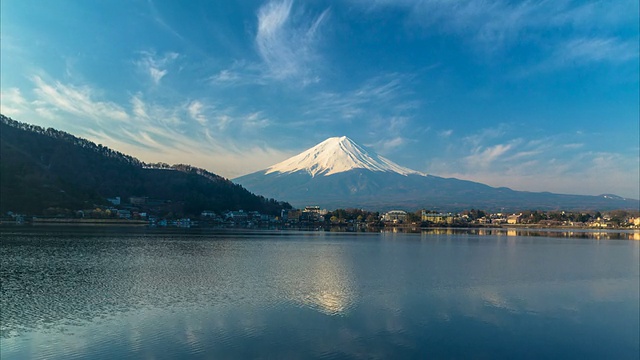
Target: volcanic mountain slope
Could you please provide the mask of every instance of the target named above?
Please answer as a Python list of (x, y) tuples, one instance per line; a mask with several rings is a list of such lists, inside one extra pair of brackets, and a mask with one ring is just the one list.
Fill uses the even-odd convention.
[(496, 188), (475, 182), (429, 175), (403, 167), (357, 144), (346, 136), (330, 138), (299, 154), (263, 170), (234, 179), (238, 183), (250, 190), (271, 197), (286, 199), (295, 206), (317, 205), (331, 209), (352, 207), (379, 210), (395, 208), (417, 209), (424, 208), (451, 211), (474, 208), (490, 210), (549, 209), (601, 209), (638, 208), (638, 201), (612, 196), (588, 196), (516, 191), (504, 187)]
[(343, 136), (330, 138), (320, 143), (314, 147), (304, 152), (272, 166), (266, 170), (265, 174), (276, 173), (292, 173), (300, 171), (306, 171), (311, 177), (320, 176), (327, 176), (353, 170), (360, 169), (376, 172), (391, 172), (403, 175), (425, 175), (416, 171), (402, 167), (385, 158), (374, 153), (370, 153), (347, 137)]

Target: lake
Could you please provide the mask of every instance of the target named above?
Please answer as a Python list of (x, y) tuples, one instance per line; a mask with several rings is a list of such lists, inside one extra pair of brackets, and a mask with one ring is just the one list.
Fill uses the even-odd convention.
[(54, 228), (17, 227), (1, 229), (0, 358), (5, 359), (89, 359), (150, 358), (156, 359), (321, 358), (333, 359), (384, 358), (511, 358), (638, 359), (640, 352), (640, 244), (638, 232), (492, 230), (359, 233), (225, 230), (164, 230), (140, 228)]

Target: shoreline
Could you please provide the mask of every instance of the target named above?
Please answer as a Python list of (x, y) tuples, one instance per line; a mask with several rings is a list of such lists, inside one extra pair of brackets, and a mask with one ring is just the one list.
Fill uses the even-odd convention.
[(574, 231), (578, 230), (585, 231), (640, 231), (640, 228), (618, 227), (596, 227), (574, 226), (552, 226), (540, 224), (518, 224), (455, 226), (440, 226), (422, 227), (413, 225), (371, 226), (354, 226), (313, 224), (298, 226), (228, 226), (224, 225), (218, 226), (201, 226), (197, 225), (188, 227), (172, 226), (155, 226), (144, 220), (108, 219), (83, 219), (61, 218), (35, 218), (29, 221), (22, 222), (8, 221), (0, 221), (0, 228), (18, 227), (63, 226), (80, 226), (119, 227), (123, 226), (130, 227), (168, 228), (199, 229), (203, 230), (210, 229), (227, 229), (278, 230), (315, 230), (334, 231), (338, 229), (348, 232), (358, 231), (373, 232), (384, 230), (389, 231), (400, 231), (457, 230), (529, 230), (538, 231), (543, 230)]
[[(120, 226), (124, 225), (133, 226), (141, 226), (148, 225), (149, 221), (139, 220), (109, 219), (83, 219), (61, 218), (34, 218), (26, 225), (35, 225), (33, 226), (42, 225), (92, 225), (96, 226), (99, 225), (103, 226), (116, 225)], [(19, 226), (23, 224), (15, 224)], [(0, 224), (6, 224), (4, 222)]]

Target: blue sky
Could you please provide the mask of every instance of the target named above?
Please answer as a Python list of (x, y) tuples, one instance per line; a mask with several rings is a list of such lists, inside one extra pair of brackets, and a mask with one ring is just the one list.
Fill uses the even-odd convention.
[(637, 0), (595, 1), (505, 1), (392, 0), (226, 1), (58, 1), (2, 0), (1, 5), (1, 112), (17, 120), (64, 130), (151, 162), (190, 163), (230, 178), (265, 168), (332, 136), (345, 135), (404, 166), (435, 175), (461, 178), (522, 190), (585, 194), (611, 193), (640, 199), (639, 92), (639, 9)]

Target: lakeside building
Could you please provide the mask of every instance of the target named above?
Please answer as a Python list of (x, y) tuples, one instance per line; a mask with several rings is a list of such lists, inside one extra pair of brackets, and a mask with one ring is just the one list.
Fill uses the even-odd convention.
[(300, 215), (300, 221), (315, 222), (324, 222), (324, 217), (327, 213), (327, 209), (322, 209), (318, 206), (307, 206), (302, 211)]
[(399, 210), (391, 210), (383, 215), (382, 217), (383, 221), (397, 223), (406, 221), (407, 214), (405, 211)]
[(225, 214), (225, 218), (227, 221), (231, 221), (235, 223), (239, 223), (246, 222), (248, 219), (248, 214), (243, 211), (244, 210), (240, 210), (238, 211), (230, 211)]
[(424, 223), (426, 221), (434, 223), (444, 223), (449, 224), (453, 223), (454, 217), (451, 213), (430, 213), (425, 210), (422, 210), (421, 219)]
[(300, 210), (301, 209), (282, 210), (281, 216), (282, 220), (286, 221), (295, 222), (322, 222), (325, 220), (324, 217), (328, 212), (326, 209), (322, 209), (318, 206), (306, 206), (304, 209)]
[(306, 206), (303, 212), (307, 212), (316, 213), (320, 215), (325, 215), (329, 212), (325, 209), (321, 209), (320, 206)]
[(516, 224), (520, 223), (520, 220), (522, 215), (521, 213), (519, 214), (513, 214), (508, 216), (507, 219), (507, 223), (510, 224)]

